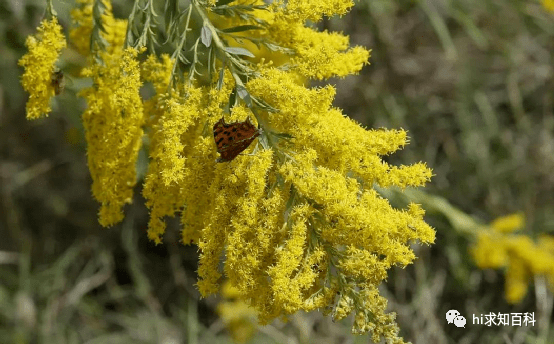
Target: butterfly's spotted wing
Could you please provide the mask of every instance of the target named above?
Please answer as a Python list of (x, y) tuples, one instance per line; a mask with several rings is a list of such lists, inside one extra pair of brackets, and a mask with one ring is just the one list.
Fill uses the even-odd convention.
[(213, 127), (214, 138), (220, 158), (217, 159), (217, 162), (227, 162), (232, 160), (249, 146), (256, 137), (260, 135), (260, 130), (256, 128), (253, 124), (248, 121), (225, 124), (223, 117)]

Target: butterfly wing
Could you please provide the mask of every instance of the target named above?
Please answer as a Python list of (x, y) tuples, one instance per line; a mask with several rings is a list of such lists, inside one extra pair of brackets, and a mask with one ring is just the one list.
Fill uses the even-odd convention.
[(248, 121), (226, 124), (223, 118), (215, 124), (213, 130), (218, 153), (222, 156), (218, 160), (218, 162), (227, 162), (232, 160), (249, 146), (256, 137), (260, 135), (260, 131), (252, 124)]

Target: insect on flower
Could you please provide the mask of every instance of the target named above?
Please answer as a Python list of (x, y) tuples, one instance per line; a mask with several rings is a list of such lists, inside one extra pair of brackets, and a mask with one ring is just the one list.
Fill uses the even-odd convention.
[(222, 117), (213, 127), (214, 138), (217, 148), (217, 150), (220, 156), (215, 162), (228, 162), (232, 160), (249, 146), (253, 142), (255, 138), (261, 134), (262, 130), (256, 127), (248, 120), (242, 122), (238, 122), (226, 124)]
[(62, 93), (65, 87), (65, 79), (63, 71), (59, 70), (52, 72), (51, 83), (51, 84), (54, 88), (55, 94), (58, 95)]

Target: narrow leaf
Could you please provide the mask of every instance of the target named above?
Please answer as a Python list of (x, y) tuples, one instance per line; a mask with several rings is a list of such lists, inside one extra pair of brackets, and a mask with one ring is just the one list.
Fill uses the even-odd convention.
[(237, 93), (236, 92), (236, 88), (234, 88), (230, 95), (229, 100), (229, 109), (233, 108), (236, 104), (236, 97)]
[(241, 85), (237, 85), (236, 90), (237, 88), (237, 94), (246, 104), (250, 109), (252, 106), (251, 98), (249, 93), (245, 87)]
[(216, 3), (216, 7), (226, 5), (236, 0), (220, 0)]
[(242, 55), (250, 57), (255, 57), (251, 52), (246, 49), (238, 47), (225, 47), (224, 50), (229, 53), (235, 55)]
[(166, 0), (165, 2), (164, 13), (165, 28), (166, 32), (170, 32), (171, 31), (171, 27), (176, 26), (174, 22), (174, 18), (178, 15), (178, 1), (176, 0)]
[(217, 90), (221, 90), (223, 86), (224, 78), (224, 68), (221, 68), (220, 71), (217, 86)]
[(227, 28), (220, 31), (227, 33), (241, 32), (249, 30), (259, 30), (264, 28), (259, 26), (253, 25), (241, 25), (239, 26), (238, 26)]
[(206, 47), (210, 47), (212, 39), (212, 35), (211, 30), (207, 27), (209, 26), (204, 25), (202, 28), (201, 33), (201, 38), (202, 42)]

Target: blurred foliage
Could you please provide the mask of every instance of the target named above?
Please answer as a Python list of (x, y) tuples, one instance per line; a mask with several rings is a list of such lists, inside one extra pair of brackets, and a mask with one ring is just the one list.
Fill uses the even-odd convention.
[[(437, 228), (437, 243), (429, 250), (419, 249), (420, 260), (412, 267), (394, 272), (382, 292), (390, 301), (390, 308), (398, 313), (398, 321), (405, 339), (417, 343), (553, 343), (552, 296), (546, 292), (545, 282), (536, 278), (533, 291), (519, 305), (509, 306), (504, 299), (502, 272), (475, 268), (468, 253), (473, 237), (455, 226), (452, 220), (487, 223), (500, 216), (522, 211), (527, 219), (525, 233), (533, 238), (542, 233), (552, 234), (554, 226), (554, 141), (553, 89), (554, 15), (544, 9), (538, 1), (505, 0), (413, 1), (363, 0), (345, 17), (326, 20), (322, 27), (350, 34), (352, 43), (372, 48), (371, 64), (356, 77), (333, 80), (338, 92), (335, 106), (369, 127), (408, 128), (412, 143), (403, 153), (390, 156), (391, 162), (408, 164), (424, 160), (436, 174), (427, 190), (436, 195), (421, 204), (453, 204), (465, 213), (451, 206), (431, 210), (427, 220)], [(96, 219), (97, 205), (92, 199), (79, 116), (83, 108), (73, 95), (83, 81), (76, 78), (65, 94), (57, 98), (51, 117), (33, 122), (25, 121), (24, 106), (26, 99), (18, 80), (21, 73), (16, 61), (24, 54), (24, 38), (34, 32), (44, 12), (44, 1), (0, 0), (0, 237), (0, 342), (29, 343), (93, 343), (232, 342), (222, 320), (216, 317), (216, 299), (199, 300), (195, 287), (197, 250), (177, 244), (178, 230), (175, 222), (164, 246), (155, 247), (146, 240), (146, 211), (140, 199), (127, 209), (127, 222), (110, 230), (100, 229)], [(352, 337), (348, 332), (349, 318), (335, 325), (319, 314), (298, 314), (287, 324), (277, 323), (259, 329), (252, 342), (368, 342), (366, 337)], [(471, 326), (470, 313), (480, 314), (488, 312), (535, 312), (536, 328)], [(469, 319), (464, 330), (447, 324), (444, 315), (450, 309), (457, 309)], [(54, 2), (62, 24), (67, 31), (69, 2)], [(122, 18), (130, 12), (129, 2), (114, 3), (114, 12)], [(61, 63), (69, 70), (80, 62), (68, 51)]]

